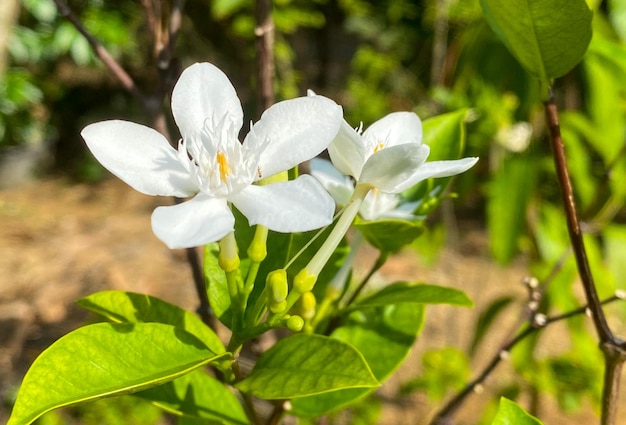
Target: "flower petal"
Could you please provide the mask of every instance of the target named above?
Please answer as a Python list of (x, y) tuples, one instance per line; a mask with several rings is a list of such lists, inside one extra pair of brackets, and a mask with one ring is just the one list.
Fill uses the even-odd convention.
[(152, 228), (155, 235), (171, 249), (201, 246), (219, 240), (228, 233), (234, 230), (234, 217), (224, 198), (215, 198), (200, 194), (190, 200), (177, 205), (161, 207), (156, 208), (152, 215)]
[(319, 228), (331, 223), (334, 211), (334, 203), (332, 199), (315, 179), (308, 175), (303, 175), (292, 181), (271, 184), (264, 186), (252, 185), (228, 199), (248, 218), (250, 225), (261, 224), (274, 231), (287, 233), (307, 231)]
[(410, 180), (412, 183), (401, 190), (405, 190), (419, 182), (431, 178), (440, 178), (453, 176), (464, 172), (476, 164), (479, 158), (475, 157), (469, 157), (457, 160), (448, 160), (427, 162), (421, 165), (411, 177)]
[(415, 184), (413, 176), (419, 169), (426, 159), (430, 151), (428, 145), (415, 144), (409, 143), (385, 148), (375, 153), (369, 158), (364, 166), (359, 183), (368, 184), (384, 192), (393, 193), (398, 193)]
[(89, 125), (82, 130), (81, 134), (91, 152), (100, 163), (111, 172), (139, 192), (150, 195), (162, 195), (184, 197), (189, 196), (198, 191), (197, 185), (192, 181), (189, 174), (177, 158), (177, 152), (160, 133), (148, 127), (130, 122), (118, 120), (110, 120)]
[(273, 105), (263, 113), (259, 122), (254, 125), (244, 142), (251, 151), (256, 147), (263, 150), (260, 154), (258, 179), (268, 177), (291, 168), (317, 155), (327, 147), (338, 132), (342, 119), (342, 108), (331, 100), (322, 96), (309, 96), (283, 101)]
[(334, 166), (343, 174), (352, 176), (356, 179), (360, 178), (360, 174), (367, 157), (366, 150), (360, 135), (344, 120), (337, 135), (328, 148), (329, 154)]
[(365, 198), (359, 210), (361, 217), (365, 220), (373, 220), (382, 216), (394, 210), (400, 201), (399, 195), (389, 193), (385, 193), (378, 190), (371, 190)]
[(408, 143), (421, 144), (422, 138), (422, 126), (421, 121), (415, 113), (409, 112), (395, 112), (388, 115), (377, 121), (365, 130), (362, 137), (366, 147), (374, 148), (380, 143), (384, 143), (385, 148)]
[(345, 206), (349, 200), (354, 190), (354, 185), (349, 178), (340, 173), (329, 161), (317, 158), (312, 158), (309, 163), (310, 165), (310, 174), (317, 179), (333, 198), (337, 205), (341, 206)]
[(172, 113), (184, 139), (194, 137), (202, 130), (207, 119), (213, 119), (217, 124), (227, 113), (237, 132), (242, 127), (243, 113), (240, 101), (232, 84), (226, 75), (217, 67), (209, 63), (196, 63), (183, 71), (172, 92)]

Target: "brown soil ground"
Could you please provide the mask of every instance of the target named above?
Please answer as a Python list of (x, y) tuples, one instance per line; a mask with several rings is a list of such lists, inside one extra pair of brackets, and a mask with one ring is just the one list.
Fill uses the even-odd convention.
[[(72, 303), (80, 297), (104, 289), (128, 290), (155, 295), (193, 311), (197, 304), (189, 271), (183, 252), (169, 250), (151, 233), (149, 217), (154, 206), (168, 201), (141, 195), (114, 179), (96, 185), (70, 184), (61, 179), (34, 182), (18, 189), (0, 191), (0, 396), (6, 397), (22, 378), (28, 366), (42, 349), (64, 334), (84, 323), (90, 317)], [(420, 353), (427, 349), (447, 346), (466, 347), (480, 309), (497, 296), (514, 294), (522, 303), (526, 292), (520, 283), (526, 272), (522, 261), (508, 268), (497, 267), (489, 259), (484, 231), (460, 226), (458, 246), (443, 249), (434, 265), (425, 266), (414, 251), (406, 251), (393, 258), (375, 277), (373, 281), (416, 280), (456, 287), (466, 291), (478, 306), (475, 310), (441, 306), (428, 308), (426, 326), (412, 354), (396, 375), (379, 392), (384, 402), (381, 424), (425, 424), (435, 408), (423, 394), (397, 396), (397, 386), (420, 372)], [(511, 371), (506, 361), (487, 382), (483, 395), (472, 396), (459, 414), (460, 423), (475, 423), (490, 390), (510, 377)], [(592, 409), (573, 415), (566, 415), (558, 411), (552, 399), (541, 401), (541, 416), (546, 424), (593, 424), (599, 422)], [(499, 328), (501, 332), (483, 346), (473, 364), (475, 368), (482, 367), (515, 323), (520, 307), (514, 306)], [(360, 254), (359, 264), (364, 270), (373, 260), (375, 253), (365, 248)], [(7, 409), (0, 405), (0, 423), (7, 419)]]

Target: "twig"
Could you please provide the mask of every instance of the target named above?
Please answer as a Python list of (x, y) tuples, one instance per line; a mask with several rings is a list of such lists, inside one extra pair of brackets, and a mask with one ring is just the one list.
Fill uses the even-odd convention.
[[(553, 323), (570, 318), (577, 315), (584, 314), (588, 311), (588, 307), (584, 306), (563, 314), (550, 317), (546, 317), (542, 315), (535, 315), (529, 326), (528, 326), (500, 348), (487, 365), (477, 377), (471, 381), (437, 413), (430, 423), (432, 425), (449, 425), (453, 424), (453, 416), (468, 396), (474, 392), (486, 379), (492, 373), (502, 360), (507, 359), (511, 350), (519, 343), (529, 336), (538, 331)], [(607, 304), (623, 298), (615, 295), (600, 302), (600, 304)]]
[(78, 18), (67, 5), (64, 0), (54, 0), (60, 15), (67, 19), (83, 36), (91, 46), (93, 50), (100, 59), (109, 69), (121, 83), (126, 90), (131, 93), (142, 106), (146, 104), (146, 97), (142, 91), (138, 88), (130, 76), (117, 61), (113, 58), (102, 44), (94, 37), (89, 32)]
[(626, 359), (626, 342), (613, 334), (608, 324), (600, 303), (586, 253), (581, 229), (578, 221), (571, 182), (567, 169), (563, 141), (561, 137), (558, 118), (558, 111), (554, 99), (553, 93), (550, 87), (549, 99), (544, 104), (549, 130), (554, 160), (566, 215), (571, 244), (575, 255), (579, 273), (592, 317), (600, 342), (600, 347), (604, 355), (605, 360), (604, 383), (602, 399), (602, 410), (601, 425), (612, 425), (616, 423), (617, 411), (617, 403), (622, 365)]
[(274, 25), (272, 17), (272, 0), (256, 0), (256, 25), (255, 29), (258, 75), (258, 91), (259, 105), (262, 111), (266, 109), (274, 103), (274, 62), (273, 58), (274, 36)]

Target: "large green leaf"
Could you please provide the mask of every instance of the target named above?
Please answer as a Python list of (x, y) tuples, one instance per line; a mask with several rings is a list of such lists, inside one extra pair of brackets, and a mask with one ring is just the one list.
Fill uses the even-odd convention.
[(427, 304), (447, 304), (468, 307), (474, 306), (470, 298), (462, 291), (452, 288), (435, 285), (410, 283), (408, 282), (396, 282), (386, 286), (379, 291), (359, 301), (355, 304), (354, 308), (373, 307), (384, 306), (394, 304), (412, 303)]
[(410, 221), (398, 219), (385, 219), (370, 221), (363, 221), (357, 217), (354, 225), (363, 235), (370, 244), (381, 251), (386, 252), (395, 252), (412, 242), (424, 232), (424, 221)]
[(500, 401), (498, 412), (491, 425), (542, 425), (542, 423), (537, 419), (529, 414), (517, 404), (505, 398), (501, 398)]
[(494, 31), (524, 68), (531, 74), (544, 83), (565, 74), (580, 62), (585, 53), (591, 39), (592, 32), (591, 28), (592, 14), (585, 0), (481, 0), (481, 5), (488, 22)]
[(203, 371), (198, 369), (163, 385), (151, 388), (135, 394), (137, 396), (148, 400), (167, 411), (182, 417), (192, 419), (202, 419), (204, 424), (244, 425), (249, 423), (241, 404), (233, 392), (221, 383)]
[(322, 393), (345, 388), (371, 388), (379, 385), (361, 354), (352, 346), (338, 340), (319, 335), (296, 334), (277, 343), (260, 357), (248, 377), (236, 384), (237, 389), (263, 399), (287, 399)]
[[(410, 351), (422, 327), (424, 316), (424, 308), (413, 304), (399, 304), (354, 313), (350, 316), (344, 325), (336, 329), (331, 336), (354, 346), (361, 352), (370, 366), (376, 378), (381, 382), (393, 373), (402, 363)], [(372, 388), (353, 388), (300, 398), (292, 400), (292, 413), (305, 417), (319, 416), (358, 400), (371, 392)]]
[(225, 356), (215, 354), (193, 335), (174, 326), (157, 323), (112, 324), (100, 323), (80, 328), (66, 335), (54, 343), (35, 360), (24, 378), (8, 425), (27, 425), (46, 412), (60, 407), (100, 398), (134, 392), (164, 383), (187, 373), (193, 369)]
[(80, 306), (103, 316), (112, 321), (120, 323), (154, 322), (168, 324), (183, 329), (192, 334), (202, 341), (214, 352), (218, 354), (225, 352), (225, 348), (217, 335), (194, 314), (179, 307), (152, 296), (122, 291), (101, 291), (81, 299), (76, 303)]
[(204, 246), (204, 272), (207, 284), (207, 292), (210, 304), (214, 314), (217, 316), (221, 323), (230, 328), (231, 324), (231, 302), (225, 273), (219, 265), (218, 259), (219, 253), (219, 247), (217, 243), (212, 243)]

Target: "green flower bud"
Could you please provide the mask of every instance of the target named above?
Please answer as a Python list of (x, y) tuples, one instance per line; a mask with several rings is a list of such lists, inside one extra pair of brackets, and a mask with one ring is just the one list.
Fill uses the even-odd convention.
[(287, 328), (293, 332), (299, 332), (303, 329), (304, 325), (304, 321), (300, 316), (294, 315), (287, 320)]
[(312, 290), (315, 284), (317, 279), (317, 275), (311, 274), (305, 268), (300, 271), (294, 278), (294, 290), (301, 294), (303, 294)]
[(273, 303), (268, 303), (269, 310), (273, 313), (280, 313), (286, 310), (287, 306), (287, 302), (284, 300), (279, 302)]
[(267, 287), (268, 303), (271, 304), (283, 302), (287, 298), (288, 290), (287, 274), (285, 269), (279, 269), (269, 273), (266, 280)]
[(310, 319), (314, 317), (316, 309), (316, 299), (313, 293), (309, 291), (301, 295), (300, 302), (300, 306), (301, 314), (302, 318), (306, 319)]

